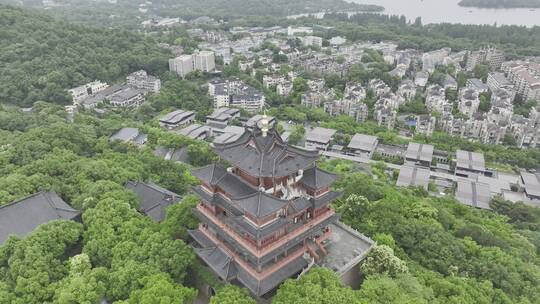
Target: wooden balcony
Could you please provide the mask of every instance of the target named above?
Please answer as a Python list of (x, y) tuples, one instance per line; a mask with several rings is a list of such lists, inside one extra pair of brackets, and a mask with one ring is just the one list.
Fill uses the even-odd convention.
[(255, 257), (260, 258), (291, 241), (303, 233), (309, 230), (331, 217), (335, 214), (334, 210), (330, 209), (313, 218), (304, 225), (272, 242), (265, 246), (260, 248), (256, 246), (223, 222), (210, 210), (202, 204), (198, 204), (196, 209), (206, 217), (211, 220), (213, 224), (217, 226), (225, 232), (247, 250)]

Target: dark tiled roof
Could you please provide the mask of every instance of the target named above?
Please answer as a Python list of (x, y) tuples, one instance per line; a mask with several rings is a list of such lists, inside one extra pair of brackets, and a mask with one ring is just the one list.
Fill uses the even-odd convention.
[(244, 216), (237, 216), (231, 218), (231, 222), (236, 229), (240, 230), (240, 232), (249, 234), (249, 235), (258, 240), (266, 237), (272, 234), (285, 227), (289, 220), (285, 218), (279, 218), (271, 223), (267, 225), (261, 226), (263, 227), (258, 227), (248, 222)]
[(328, 204), (332, 202), (338, 198), (343, 194), (343, 192), (331, 191), (326, 194), (317, 198), (313, 199), (314, 208), (316, 209)]
[(72, 208), (65, 202), (54, 192), (39, 192), (26, 198), (0, 207), (0, 245), (12, 234), (23, 237), (32, 231), (40, 225), (55, 220), (72, 220), (78, 217), (80, 212)]
[(218, 164), (211, 164), (211, 165), (193, 170), (191, 173), (205, 183), (210, 185), (219, 187), (234, 198), (239, 197), (244, 197), (248, 195), (252, 195), (258, 191), (252, 187), (233, 174), (229, 173), (226, 168)]
[(225, 160), (233, 164), (249, 174), (253, 176), (270, 177), (274, 176), (279, 177), (287, 175), (310, 166), (318, 159), (318, 152), (306, 150), (294, 146), (290, 146), (282, 140), (280, 136), (275, 129), (269, 130), (267, 136), (263, 136), (259, 128), (254, 130), (246, 132), (235, 141), (230, 143), (221, 144), (215, 143), (215, 149), (217, 154)]
[(260, 191), (256, 193), (242, 198), (234, 199), (233, 203), (240, 207), (243, 211), (252, 215), (258, 218), (262, 218), (278, 211), (288, 204), (288, 201), (280, 199), (272, 195)]
[(142, 213), (157, 221), (162, 221), (165, 217), (167, 207), (181, 200), (181, 196), (175, 193), (161, 187), (153, 183), (148, 183), (128, 181), (125, 187), (133, 191), (134, 191), (138, 198), (140, 203), (138, 210)]
[(313, 189), (319, 189), (330, 186), (337, 179), (336, 175), (318, 168), (317, 167), (313, 167), (304, 171), (303, 176), (300, 182), (307, 187)]
[(194, 249), (197, 255), (202, 259), (225, 281), (229, 281), (235, 278), (237, 274), (237, 268), (235, 263), (233, 257), (228, 254), (222, 249), (214, 246), (215, 247), (201, 248), (196, 248)]

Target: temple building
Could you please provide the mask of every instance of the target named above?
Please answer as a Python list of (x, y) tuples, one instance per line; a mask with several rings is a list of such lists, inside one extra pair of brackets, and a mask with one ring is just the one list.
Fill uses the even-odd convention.
[(262, 296), (274, 290), (285, 280), (300, 274), (316, 264), (334, 270), (347, 282), (354, 284), (358, 271), (357, 265), (373, 245), (373, 241), (339, 222), (339, 217), (329, 204), (342, 194), (329, 188), (338, 176), (318, 168), (316, 162), (319, 157), (318, 151), (312, 151), (289, 145), (283, 141), (278, 132), (263, 119), (256, 128), (248, 130), (234, 142), (213, 145), (222, 162), (197, 169), (192, 172), (202, 183), (193, 189), (201, 199), (194, 211), (201, 221), (199, 228), (189, 232), (194, 241), (193, 245), (196, 253), (223, 281), (240, 284), (249, 289), (254, 296)]

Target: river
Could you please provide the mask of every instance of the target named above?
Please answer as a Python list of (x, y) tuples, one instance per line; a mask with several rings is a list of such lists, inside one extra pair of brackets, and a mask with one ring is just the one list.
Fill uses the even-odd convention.
[(441, 23), (445, 22), (450, 23), (477, 24), (490, 24), (507, 25), (540, 26), (540, 9), (487, 9), (462, 7), (457, 4), (460, 0), (348, 0), (346, 1), (364, 4), (373, 4), (383, 6), (385, 9), (384, 13), (392, 15), (404, 15), (410, 20), (414, 21), (417, 17), (421, 17), (424, 24), (433, 23)]

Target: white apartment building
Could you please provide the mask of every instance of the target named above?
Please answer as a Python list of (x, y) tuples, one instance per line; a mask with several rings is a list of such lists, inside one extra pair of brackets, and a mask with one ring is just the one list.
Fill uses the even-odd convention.
[(169, 59), (169, 70), (176, 73), (178, 75), (183, 78), (190, 73), (194, 71), (210, 72), (215, 69), (215, 57), (214, 52), (210, 51), (200, 51), (190, 55), (182, 55), (173, 59)]
[(92, 82), (79, 86), (72, 89), (68, 90), (73, 99), (74, 103), (77, 103), (82, 100), (107, 88), (110, 86), (106, 83), (97, 80)]
[(127, 76), (126, 79), (127, 85), (131, 87), (147, 91), (154, 93), (159, 93), (161, 87), (161, 83), (159, 78), (152, 76), (147, 74), (147, 72), (143, 70), (139, 70)]

